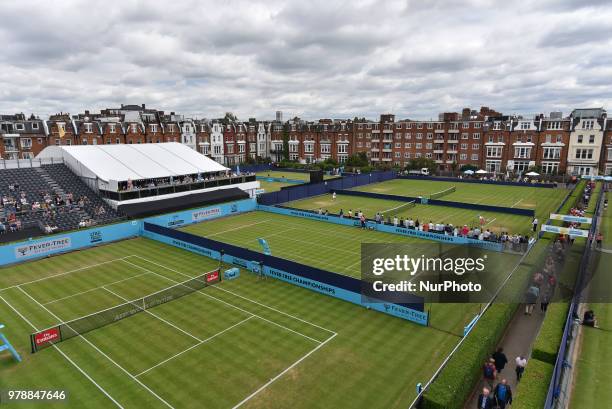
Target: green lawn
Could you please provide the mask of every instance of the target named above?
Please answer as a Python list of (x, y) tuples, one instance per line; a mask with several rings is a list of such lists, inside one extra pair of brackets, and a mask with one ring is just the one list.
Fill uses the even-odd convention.
[[(263, 171), (261, 172), (257, 172), (255, 176), (263, 177), (280, 178), (284, 178), (294, 180), (301, 180), (305, 183), (310, 181), (310, 177), (308, 173), (296, 172), (270, 171)], [(288, 183), (276, 181), (268, 181), (264, 179), (257, 179), (260, 183), (261, 188), (265, 190), (266, 193), (280, 190), (282, 186), (283, 187), (295, 185), (295, 183)], [(324, 179), (328, 179), (333, 178), (338, 176), (324, 175)]]
[(446, 190), (452, 186), (456, 186), (456, 191), (440, 198), (442, 200), (455, 201), (459, 202), (531, 209), (535, 209), (537, 217), (543, 222), (547, 219), (550, 213), (555, 211), (558, 205), (569, 192), (569, 190), (558, 188), (553, 189), (545, 188), (483, 184), (406, 179), (395, 179), (388, 181), (364, 186), (354, 189), (369, 192), (407, 196), (428, 196), (434, 193)]
[[(597, 316), (599, 328), (582, 327), (582, 340), (576, 366), (576, 374), (570, 407), (577, 409), (595, 407), (612, 407), (612, 389), (608, 386), (612, 385), (612, 280), (610, 280), (610, 265), (612, 265), (612, 216), (609, 209), (603, 215), (601, 228), (604, 238), (604, 248), (607, 252), (596, 251), (592, 256), (596, 260), (594, 277), (590, 284), (590, 291), (588, 308), (593, 310)], [(611, 194), (607, 193), (609, 199)]]
[[(177, 299), (63, 342), (34, 354), (30, 353), (29, 334), (62, 321), (110, 307), (200, 274), (218, 266), (213, 260), (150, 240), (139, 238), (0, 269), (0, 313), (6, 334), (25, 359), (19, 365), (4, 353), (0, 362), (0, 388), (63, 389), (68, 391), (68, 403), (48, 405), (54, 407), (96, 408), (121, 407), (230, 408), (244, 401), (243, 407), (262, 408), (305, 408), (320, 407), (405, 408), (415, 395), (415, 383), (427, 380), (459, 338), (430, 327), (424, 327), (272, 279), (260, 281), (244, 270), (240, 278)], [(33, 407), (26, 403), (15, 407)]]
[(450, 223), (456, 226), (468, 225), (470, 227), (475, 227), (479, 225), (479, 216), (486, 218), (484, 226), (494, 232), (499, 233), (504, 231), (514, 234), (532, 234), (531, 217), (493, 212), (484, 212), (453, 207), (416, 204), (416, 206), (407, 206), (406, 202), (394, 201), (347, 195), (337, 195), (336, 200), (332, 200), (332, 195), (328, 194), (286, 203), (282, 205), (296, 208), (312, 210), (324, 209), (332, 213), (337, 213), (342, 209), (346, 214), (350, 208), (353, 212), (360, 210), (369, 218), (373, 218), (377, 212), (384, 213), (385, 218), (397, 216), (406, 218), (411, 217), (421, 223), (430, 222)]

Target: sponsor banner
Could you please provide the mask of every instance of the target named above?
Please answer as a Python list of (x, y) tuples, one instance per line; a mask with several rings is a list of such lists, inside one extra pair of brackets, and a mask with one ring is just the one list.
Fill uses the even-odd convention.
[(220, 281), (220, 274), (218, 270), (207, 273), (205, 276), (206, 283), (209, 284), (215, 283)]
[(591, 180), (596, 180), (601, 181), (601, 180), (609, 182), (612, 181), (612, 176), (594, 175), (582, 175), (581, 177), (582, 179)]
[(41, 346), (48, 343), (55, 341), (60, 341), (61, 337), (61, 333), (60, 332), (59, 327), (54, 327), (40, 332), (35, 334), (34, 335), (34, 342), (36, 346)]
[(232, 268), (225, 271), (224, 272), (224, 279), (227, 280), (232, 280), (238, 278), (240, 275), (240, 270), (237, 268)]
[(195, 222), (197, 222), (213, 218), (219, 217), (222, 213), (222, 209), (219, 207), (215, 207), (213, 208), (205, 209), (192, 212), (192, 216), (191, 220)]
[(545, 232), (560, 234), (569, 235), (573, 237), (580, 237), (589, 238), (589, 231), (587, 230), (569, 228), (549, 225), (542, 225), (541, 230)]
[(267, 182), (277, 182), (293, 184), (303, 184), (308, 182), (304, 180), (290, 179), (282, 177), (274, 177), (262, 176), (258, 176), (257, 175), (256, 180), (264, 180)]
[(569, 215), (556, 214), (552, 213), (554, 214), (550, 214), (550, 219), (553, 220), (559, 220), (567, 222), (586, 224), (591, 224), (592, 222), (592, 218), (588, 217), (575, 216)]
[(60, 237), (52, 239), (24, 244), (17, 246), (14, 250), (16, 259), (23, 259), (33, 257), (38, 257), (64, 250), (71, 249), (71, 237)]

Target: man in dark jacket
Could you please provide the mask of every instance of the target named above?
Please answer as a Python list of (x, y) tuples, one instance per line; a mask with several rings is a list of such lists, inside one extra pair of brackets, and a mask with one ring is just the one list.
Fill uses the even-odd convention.
[(492, 359), (493, 358), (495, 362), (495, 366), (498, 373), (501, 373), (508, 361), (506, 356), (503, 352), (503, 348), (499, 347), (492, 355)]
[(494, 390), (494, 399), (499, 409), (505, 409), (507, 405), (512, 404), (512, 392), (510, 387), (507, 383), (506, 379), (502, 379), (500, 383), (498, 383)]
[(490, 390), (487, 387), (483, 388), (483, 392), (479, 395), (477, 402), (477, 409), (493, 409), (494, 407), (494, 402), (490, 394)]

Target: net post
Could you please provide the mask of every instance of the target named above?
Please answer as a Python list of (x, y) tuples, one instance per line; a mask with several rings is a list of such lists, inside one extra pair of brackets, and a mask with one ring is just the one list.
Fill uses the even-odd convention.
[(34, 338), (35, 334), (30, 334), (31, 352), (32, 354), (36, 352), (37, 352), (37, 350), (35, 344)]

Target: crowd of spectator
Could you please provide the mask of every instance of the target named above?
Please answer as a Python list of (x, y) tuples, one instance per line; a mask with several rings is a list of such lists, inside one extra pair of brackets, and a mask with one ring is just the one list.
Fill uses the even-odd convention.
[[(481, 218), (481, 226), (477, 226), (467, 227), (469, 225), (457, 226), (447, 223), (422, 222), (418, 219), (400, 217), (387, 215), (385, 218), (384, 212), (377, 212), (374, 217), (373, 221), (377, 224), (381, 224), (392, 225), (396, 227), (426, 232), (493, 242), (499, 242), (512, 249), (516, 249), (529, 243), (530, 238), (528, 235), (510, 234), (507, 232), (496, 233), (486, 228), (482, 227), (484, 219)], [(363, 220), (362, 227), (366, 227), (365, 222), (369, 220), (360, 209), (354, 212), (350, 208), (346, 214), (345, 214), (342, 208), (337, 215), (342, 218), (346, 217)], [(329, 215), (329, 211), (325, 209), (319, 208), (318, 214), (325, 215)]]
[(193, 174), (178, 176), (173, 176), (158, 178), (135, 180), (128, 179), (128, 181), (120, 182), (118, 188), (118, 192), (125, 192), (137, 190), (148, 189), (181, 185), (188, 185), (194, 183), (199, 183), (244, 175), (248, 176), (253, 173), (247, 172), (243, 172), (239, 174), (235, 172), (226, 171), (224, 172), (208, 173), (203, 175), (201, 174)]
[[(29, 214), (36, 214), (41, 221), (44, 232), (49, 234), (59, 230), (54, 220), (58, 214), (80, 210), (90, 203), (89, 199), (86, 195), (82, 195), (77, 198), (71, 193), (61, 195), (57, 193), (53, 194), (47, 191), (40, 191), (35, 200), (29, 200), (25, 191), (21, 190), (19, 184), (15, 182), (8, 183), (8, 194), (3, 194), (0, 198), (0, 234), (21, 230), (24, 225), (23, 218)], [(97, 210), (98, 214), (104, 214), (105, 211), (102, 205)]]

